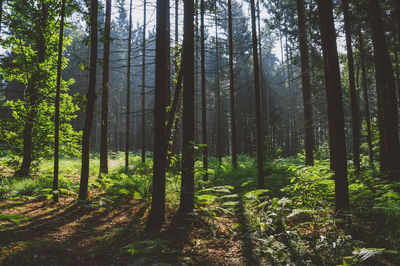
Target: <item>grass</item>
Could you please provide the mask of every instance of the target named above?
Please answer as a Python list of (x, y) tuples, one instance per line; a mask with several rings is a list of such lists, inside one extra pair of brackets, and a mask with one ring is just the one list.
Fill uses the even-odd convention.
[[(334, 210), (334, 183), (329, 166), (329, 161), (316, 159), (314, 167), (305, 167), (302, 157), (272, 159), (264, 165), (266, 190), (257, 189), (256, 161), (251, 157), (239, 155), (238, 169), (234, 170), (230, 162), (231, 157), (223, 157), (221, 166), (216, 158), (209, 158), (209, 178), (207, 182), (201, 181), (204, 174), (201, 161), (196, 161), (195, 170), (196, 207), (198, 212), (216, 221), (227, 215), (236, 216), (242, 211), (247, 224), (237, 223), (237, 229), (248, 235), (254, 244), (255, 255), (262, 263), (278, 265), (287, 264), (327, 265), (331, 264), (360, 263), (368, 256), (368, 261), (373, 263), (378, 258), (400, 263), (399, 254), (394, 251), (400, 250), (400, 205), (399, 182), (387, 182), (374, 169), (364, 164), (360, 176), (355, 176), (350, 166), (349, 175), (351, 210), (347, 215), (351, 218), (351, 223), (336, 218)], [(144, 202), (151, 203), (152, 159), (147, 157), (146, 163), (142, 165), (140, 156), (130, 155), (130, 170), (125, 173), (123, 153), (115, 153), (110, 156), (110, 173), (98, 178), (99, 159), (95, 156), (91, 158), (89, 188), (91, 193), (90, 208), (106, 208), (111, 210), (116, 206), (123, 205), (133, 199), (140, 199)], [(0, 179), (0, 199), (17, 199), (25, 197), (51, 198), (53, 165), (51, 161), (42, 160), (33, 178), (20, 179), (9, 177)], [(79, 186), (80, 158), (61, 158), (60, 163), (60, 197), (75, 197)], [(166, 174), (166, 195), (167, 211), (170, 213), (178, 207), (180, 192), (180, 168), (170, 167)], [(30, 218), (19, 214), (6, 213), (0, 215), (1, 229), (13, 225), (18, 226)], [(128, 251), (136, 256), (144, 249), (157, 244), (152, 242), (139, 242), (126, 247)], [(1, 158), (0, 163), (7, 173), (11, 167), (7, 165), (6, 158)], [(9, 210), (21, 205), (8, 203), (0, 208)], [(178, 164), (181, 158), (174, 158)], [(97, 240), (102, 240), (102, 236), (97, 236)]]

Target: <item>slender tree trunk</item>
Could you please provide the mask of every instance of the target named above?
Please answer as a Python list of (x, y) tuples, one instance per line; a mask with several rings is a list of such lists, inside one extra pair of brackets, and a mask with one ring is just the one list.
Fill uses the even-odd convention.
[(257, 143), (257, 150), (258, 172), (258, 186), (260, 189), (264, 188), (263, 160), (263, 136), (262, 129), (261, 106), (260, 83), (259, 72), (259, 67), (258, 62), (259, 64), (257, 45), (256, 19), (255, 12), (255, 5), (254, 0), (250, 0), (251, 15), (252, 35), (253, 60), (254, 68), (253, 70), (254, 74), (254, 83), (256, 108), (256, 125), (257, 137), (256, 135)]
[[(261, 28), (260, 7), (260, 0), (257, 0), (257, 15), (258, 37), (258, 47), (259, 57), (260, 79), (260, 91), (261, 95), (262, 113), (262, 115), (264, 111), (266, 115), (266, 123), (264, 127), (263, 133), (265, 134), (265, 139), (269, 140), (268, 139), (269, 132), (268, 130), (269, 124), (268, 103), (268, 91), (265, 93), (264, 90), (264, 86), (265, 86), (267, 90), (268, 90), (268, 86), (266, 86), (264, 78), (263, 64), (262, 53), (262, 43)], [(265, 96), (264, 93), (266, 94)], [(267, 98), (264, 97), (266, 96)]]
[(360, 57), (360, 61), (362, 73), (362, 87), (363, 93), (364, 107), (365, 117), (367, 128), (367, 140), (369, 155), (369, 160), (371, 165), (373, 165), (374, 159), (373, 149), (372, 142), (372, 137), (371, 122), (369, 104), (368, 92), (367, 75), (365, 63), (365, 54), (363, 46), (363, 40), (361, 30), (359, 33), (359, 43)]
[(157, 15), (156, 38), (156, 64), (154, 118), (154, 157), (153, 180), (152, 205), (147, 224), (147, 228), (153, 230), (159, 230), (164, 222), (165, 216), (165, 176), (167, 149), (167, 141), (166, 127), (165, 123), (167, 118), (166, 110), (167, 104), (167, 95), (170, 80), (169, 53), (170, 44), (169, 43), (169, 28), (170, 24), (169, 15), (169, 0), (157, 0)]
[(64, 21), (65, 13), (65, 0), (62, 0), (61, 13), (60, 27), (59, 38), (58, 52), (57, 73), (56, 93), (55, 104), (55, 136), (54, 157), (54, 161), (53, 184), (53, 200), (57, 203), (59, 198), (58, 185), (59, 160), (59, 137), (60, 115), (60, 99), (61, 77), (62, 64), (63, 44)]
[(347, 174), (346, 145), (344, 127), (344, 121), (340, 74), (336, 42), (336, 35), (334, 26), (332, 0), (317, 0), (319, 16), (323, 52), (325, 60), (325, 75), (327, 94), (328, 117), (329, 133), (329, 138), (331, 150), (331, 166), (334, 170), (335, 188), (335, 195), (336, 211), (349, 209), (348, 179)]
[(304, 0), (296, 0), (298, 17), (298, 27), (299, 41), (301, 60), (302, 82), (303, 101), (304, 111), (304, 141), (306, 161), (306, 165), (312, 166), (313, 164), (314, 135), (313, 117), (312, 102), (312, 97), (310, 75), (310, 68), (307, 37), (306, 26), (305, 10), (304, 9), (305, 5)]
[(200, 32), (201, 36), (201, 96), (202, 128), (202, 143), (206, 145), (203, 149), (203, 166), (205, 173), (202, 180), (207, 181), (208, 179), (208, 152), (207, 129), (207, 121), (206, 98), (206, 84), (205, 73), (206, 75), (205, 68), (205, 28), (204, 21), (205, 5), (204, 0), (201, 0), (200, 4), (201, 20)]
[(217, 157), (219, 161), (219, 165), (223, 164), (222, 163), (222, 144), (221, 123), (221, 98), (220, 93), (219, 66), (219, 59), (218, 28), (218, 14), (217, 7), (216, 5), (215, 16), (215, 25), (216, 53), (216, 93), (217, 115)]
[(183, 131), (182, 166), (182, 172), (181, 191), (179, 212), (183, 214), (191, 212), (194, 207), (194, 149), (193, 145), (194, 139), (194, 64), (194, 3), (190, 0), (184, 0), (184, 33), (183, 56), (184, 85), (183, 98)]
[(385, 155), (384, 156), (386, 169), (382, 169), (388, 174), (390, 179), (398, 179), (400, 176), (399, 172), (400, 168), (400, 151), (398, 125), (398, 112), (395, 88), (395, 83), (393, 74), (393, 70), (385, 38), (382, 22), (380, 5), (378, 0), (370, 0), (369, 3), (374, 54), (376, 67), (376, 79), (378, 94), (380, 97), (382, 109), (383, 126), (384, 130), (383, 134)]
[[(33, 146), (33, 134), (34, 122), (36, 119), (37, 114), (38, 96), (38, 87), (42, 81), (43, 75), (43, 71), (40, 69), (38, 69), (29, 82), (27, 86), (28, 88), (28, 98), (30, 111), (27, 120), (26, 118), (23, 134), (23, 157), (20, 169), (16, 173), (17, 176), (29, 176), (30, 174), (32, 160)], [(40, 32), (38, 32), (38, 37), (36, 47), (38, 54), (38, 65), (39, 65), (45, 62), (46, 43), (45, 34), (45, 30), (47, 25), (48, 9), (47, 4), (43, 3), (41, 5), (41, 17), (39, 18), (40, 28)]]
[(125, 171), (129, 171), (129, 160), (130, 138), (130, 80), (131, 60), (132, 30), (132, 0), (130, 0), (129, 22), (128, 46), (128, 57), (127, 61), (128, 65), (127, 70), (127, 88), (126, 86), (127, 91), (126, 98), (127, 98), (126, 107), (126, 122), (125, 143)]
[(146, 0), (144, 0), (143, 22), (143, 31), (142, 52), (142, 90), (141, 92), (142, 96), (141, 101), (142, 99), (142, 155), (142, 161), (143, 165), (145, 163), (146, 149), (146, 129), (145, 108), (145, 99), (146, 93), (145, 89), (146, 79), (145, 73), (146, 55)]
[(358, 99), (357, 97), (355, 79), (354, 66), (354, 62), (352, 46), (351, 24), (351, 20), (349, 12), (349, 0), (342, 0), (343, 8), (346, 40), (349, 74), (350, 91), (351, 107), (352, 124), (353, 150), (353, 162), (357, 175), (360, 171), (360, 150), (361, 134), (360, 130), (359, 109)]
[(100, 177), (101, 173), (108, 174), (108, 160), (107, 156), (108, 152), (108, 136), (109, 114), (109, 79), (110, 45), (110, 35), (111, 27), (110, 29), (111, 19), (111, 0), (106, 0), (106, 13), (105, 28), (104, 51), (104, 62), (103, 69), (102, 92), (102, 105), (101, 124), (101, 128), (100, 159)]
[(234, 169), (237, 169), (237, 147), (236, 125), (235, 102), (235, 95), (234, 80), (233, 57), (233, 42), (232, 9), (232, 5), (231, 0), (228, 0), (228, 24), (229, 30), (228, 28), (229, 42), (229, 61), (230, 83), (230, 104), (231, 126), (231, 134), (232, 164)]
[(90, 136), (93, 122), (93, 118), (94, 108), (96, 96), (95, 92), (96, 88), (96, 76), (97, 54), (97, 41), (98, 43), (97, 31), (98, 0), (91, 0), (90, 11), (90, 36), (91, 40), (90, 47), (90, 55), (89, 78), (89, 83), (88, 87), (86, 108), (85, 121), (83, 132), (82, 147), (82, 163), (80, 183), (79, 194), (79, 200), (86, 200), (88, 192), (89, 170), (89, 158)]

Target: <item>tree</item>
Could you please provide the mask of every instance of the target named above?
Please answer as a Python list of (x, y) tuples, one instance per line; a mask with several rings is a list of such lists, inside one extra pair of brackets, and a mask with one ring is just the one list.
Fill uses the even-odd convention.
[(362, 33), (360, 29), (359, 36), (359, 42), (360, 60), (362, 75), (362, 81), (361, 79), (363, 93), (364, 107), (365, 117), (367, 128), (367, 140), (369, 156), (370, 165), (373, 165), (374, 159), (373, 147), (372, 142), (372, 134), (371, 123), (370, 112), (368, 95), (368, 91), (367, 76), (365, 62), (365, 54), (363, 42)]
[(380, 137), (383, 138), (384, 151), (381, 151), (381, 156), (383, 156), (384, 164), (385, 169), (381, 169), (381, 172), (388, 174), (389, 178), (394, 179), (399, 179), (400, 163), (400, 151), (398, 125), (398, 110), (395, 89), (395, 84), (392, 65), (385, 38), (382, 22), (380, 5), (378, 0), (369, 0), (369, 10), (372, 34), (376, 73), (376, 80), (378, 99), (381, 109), (381, 116)]
[(55, 127), (54, 136), (55, 134), (54, 153), (54, 162), (53, 185), (53, 200), (58, 203), (58, 183), (59, 161), (59, 137), (60, 115), (60, 104), (61, 82), (62, 56), (63, 52), (63, 39), (64, 29), (65, 7), (65, 1), (67, 0), (62, 0), (61, 14), (60, 25), (59, 37), (58, 52), (57, 73), (57, 77), (55, 105), (55, 119), (54, 123)]
[(353, 162), (357, 175), (360, 170), (360, 151), (361, 133), (359, 117), (359, 107), (355, 81), (354, 62), (352, 44), (351, 21), (349, 11), (349, 0), (342, 0), (344, 19), (344, 24), (345, 32), (348, 63), (350, 93), (351, 107), (352, 125), (353, 149)]
[(306, 165), (312, 166), (313, 164), (314, 135), (313, 119), (312, 100), (310, 73), (309, 59), (306, 27), (305, 10), (304, 5), (304, 0), (296, 0), (297, 11), (298, 17), (298, 28), (299, 42), (301, 61), (302, 88), (303, 95), (304, 117), (304, 135), (305, 133), (304, 141), (306, 161)]
[(98, 0), (91, 0), (90, 5), (90, 53), (89, 76), (89, 80), (88, 89), (86, 97), (86, 104), (85, 123), (83, 131), (82, 148), (82, 162), (79, 193), (78, 200), (86, 200), (88, 192), (89, 170), (89, 157), (90, 149), (89, 151), (90, 137), (93, 120), (94, 107), (96, 96), (95, 92), (96, 88), (96, 77), (97, 55), (97, 44), (98, 40), (97, 33), (97, 24), (98, 4)]
[(344, 121), (342, 97), (340, 74), (336, 42), (336, 35), (334, 25), (332, 4), (332, 0), (317, 0), (320, 29), (324, 62), (327, 99), (328, 117), (330, 152), (331, 167), (334, 172), (335, 186), (335, 205), (337, 211), (349, 209), (348, 178), (347, 173), (346, 146), (344, 128)]
[(101, 132), (100, 155), (100, 177), (102, 173), (108, 174), (108, 162), (107, 158), (108, 150), (108, 140), (109, 108), (109, 74), (110, 54), (110, 50), (111, 14), (111, 0), (106, 0), (106, 17), (105, 24), (104, 47), (104, 58), (102, 86), (102, 103), (101, 126)]
[(204, 21), (205, 9), (205, 5), (204, 0), (201, 0), (200, 4), (201, 22), (200, 31), (201, 37), (201, 49), (200, 47), (201, 53), (201, 101), (202, 123), (202, 143), (205, 144), (203, 151), (203, 166), (205, 173), (202, 180), (207, 181), (208, 179), (208, 148), (207, 143), (208, 145), (207, 138), (207, 121), (206, 98), (206, 82), (205, 59), (205, 28)]
[(194, 207), (194, 125), (194, 24), (194, 3), (190, 0), (184, 0), (184, 30), (183, 53), (183, 76), (184, 80), (183, 103), (183, 126), (182, 171), (180, 202), (179, 212), (182, 214), (186, 214), (192, 211)]
[(216, 148), (217, 156), (220, 166), (222, 163), (222, 147), (221, 116), (221, 100), (220, 81), (219, 77), (220, 73), (219, 56), (220, 56), (219, 52), (219, 48), (218, 27), (218, 13), (217, 0), (215, 3), (215, 48), (216, 56), (215, 60), (216, 64), (216, 69), (215, 73), (216, 77), (216, 90), (215, 94), (217, 118), (217, 133)]
[(142, 115), (142, 152), (141, 156), (143, 165), (145, 163), (146, 149), (146, 124), (145, 107), (146, 93), (145, 89), (146, 79), (145, 67), (146, 61), (146, 0), (144, 0), (143, 22), (143, 30), (142, 51), (142, 89), (141, 93)]
[(228, 31), (229, 45), (229, 61), (230, 83), (230, 104), (231, 126), (231, 137), (232, 159), (232, 164), (235, 169), (237, 168), (237, 151), (236, 147), (237, 143), (236, 131), (236, 127), (235, 104), (235, 96), (234, 81), (233, 58), (233, 41), (232, 18), (232, 5), (231, 0), (228, 0), (228, 19), (229, 27)]
[(147, 228), (153, 230), (158, 230), (164, 222), (165, 216), (165, 178), (167, 147), (167, 142), (168, 142), (165, 122), (167, 118), (166, 113), (167, 104), (166, 104), (168, 88), (170, 71), (169, 66), (169, 50), (170, 46), (169, 41), (169, 28), (170, 24), (169, 17), (169, 1), (162, 0), (158, 0), (157, 5), (156, 45), (156, 82), (155, 86), (154, 121), (154, 157), (153, 180), (152, 203), (151, 209), (147, 223)]
[(259, 63), (257, 45), (257, 38), (255, 10), (255, 5), (254, 0), (250, 0), (251, 16), (252, 40), (253, 58), (253, 62), (254, 70), (253, 68), (254, 79), (255, 99), (256, 105), (255, 109), (256, 113), (256, 120), (257, 142), (257, 152), (258, 174), (258, 185), (259, 189), (264, 188), (263, 160), (263, 136), (262, 129), (261, 106), (260, 83), (259, 72)]
[(130, 83), (131, 61), (132, 29), (132, 0), (130, 0), (129, 23), (128, 44), (127, 67), (126, 90), (126, 122), (125, 143), (125, 171), (129, 171), (129, 160), (130, 138), (130, 112)]
[(1, 32), (2, 21), (3, 9), (3, 0), (0, 0), (0, 34)]

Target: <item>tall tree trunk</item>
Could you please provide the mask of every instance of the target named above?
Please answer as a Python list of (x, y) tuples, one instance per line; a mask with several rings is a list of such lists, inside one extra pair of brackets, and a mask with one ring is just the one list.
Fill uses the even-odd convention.
[(231, 127), (231, 134), (232, 164), (234, 169), (237, 169), (237, 147), (236, 125), (235, 102), (235, 97), (234, 80), (233, 57), (233, 42), (232, 9), (232, 5), (231, 0), (228, 0), (228, 24), (229, 30), (228, 28), (229, 42), (229, 61), (230, 83), (230, 105)]
[(310, 68), (306, 27), (305, 9), (305, 5), (304, 0), (296, 0), (297, 9), (298, 17), (298, 25), (299, 43), (301, 59), (302, 83), (303, 100), (304, 112), (304, 133), (305, 135), (304, 140), (306, 163), (306, 165), (312, 166), (313, 164), (314, 135), (313, 117), (312, 102), (312, 97), (310, 75)]
[(202, 143), (205, 144), (203, 151), (203, 166), (205, 173), (202, 180), (207, 181), (208, 179), (208, 156), (207, 125), (207, 121), (206, 98), (206, 84), (205, 73), (206, 75), (205, 68), (205, 28), (204, 21), (205, 5), (204, 0), (201, 0), (200, 4), (201, 20), (200, 32), (201, 36), (201, 101), (202, 123)]
[(374, 55), (376, 67), (376, 79), (378, 94), (381, 98), (383, 125), (384, 130), (383, 134), (385, 148), (384, 146), (385, 153), (384, 157), (385, 161), (385, 166), (387, 173), (391, 179), (397, 179), (400, 177), (399, 173), (400, 167), (400, 151), (398, 125), (398, 112), (395, 89), (395, 83), (393, 74), (393, 70), (386, 42), (382, 22), (380, 5), (378, 0), (370, 0), (369, 4), (373, 44), (374, 50)]
[(86, 200), (88, 192), (89, 170), (89, 154), (90, 137), (93, 121), (94, 108), (96, 96), (96, 76), (97, 54), (97, 44), (98, 40), (97, 31), (98, 0), (91, 0), (90, 11), (90, 55), (89, 78), (86, 107), (85, 122), (83, 131), (82, 148), (82, 162), (80, 182), (79, 195), (78, 200)]
[[(25, 122), (23, 133), (23, 157), (20, 169), (16, 173), (17, 176), (30, 176), (30, 169), (32, 161), (33, 145), (33, 134), (34, 122), (36, 119), (37, 114), (38, 96), (38, 87), (42, 81), (43, 77), (43, 71), (39, 68), (28, 83), (28, 98), (30, 111), (28, 117)], [(38, 65), (39, 65), (45, 62), (46, 50), (46, 45), (45, 32), (47, 24), (48, 14), (48, 7), (46, 3), (41, 3), (41, 17), (39, 18), (40, 28), (36, 45), (36, 47), (38, 54)]]
[(372, 142), (372, 135), (371, 122), (369, 104), (368, 92), (367, 75), (365, 63), (365, 52), (363, 46), (363, 40), (361, 30), (359, 33), (359, 43), (360, 57), (360, 61), (362, 73), (362, 87), (363, 93), (364, 107), (365, 117), (367, 128), (367, 140), (369, 155), (369, 160), (371, 165), (373, 165), (374, 159), (373, 149)]
[(141, 93), (142, 107), (142, 155), (141, 153), (142, 159), (142, 163), (144, 164), (145, 163), (146, 149), (146, 129), (145, 108), (145, 99), (146, 93), (145, 89), (146, 79), (145, 71), (146, 57), (146, 0), (144, 0), (143, 22), (143, 26), (142, 55), (142, 89)]
[(264, 188), (263, 162), (263, 136), (262, 129), (261, 106), (260, 84), (259, 71), (259, 64), (257, 45), (256, 17), (255, 14), (255, 5), (254, 0), (250, 0), (251, 15), (252, 37), (253, 60), (254, 68), (253, 70), (254, 74), (254, 83), (256, 108), (256, 125), (257, 137), (256, 135), (257, 143), (257, 150), (258, 172), (258, 186), (260, 189)]
[(342, 0), (343, 7), (344, 23), (344, 27), (346, 35), (347, 59), (349, 66), (349, 73), (350, 93), (351, 111), (351, 115), (353, 135), (353, 162), (356, 172), (354, 173), (359, 174), (360, 170), (360, 152), (361, 132), (361, 128), (359, 116), (359, 109), (356, 89), (356, 85), (354, 73), (354, 66), (353, 49), (351, 45), (351, 24), (349, 10), (349, 0)]
[(348, 179), (347, 174), (346, 145), (344, 127), (344, 121), (340, 74), (336, 42), (336, 35), (334, 26), (332, 0), (317, 0), (322, 44), (325, 63), (325, 75), (327, 95), (328, 117), (329, 135), (331, 159), (331, 166), (334, 172), (335, 186), (335, 203), (337, 211), (350, 209), (349, 208)]
[(346, 38), (347, 56), (348, 60), (349, 76), (350, 91), (351, 107), (352, 125), (353, 149), (353, 162), (357, 175), (360, 171), (360, 146), (361, 138), (359, 114), (359, 107), (357, 95), (356, 90), (355, 78), (354, 67), (354, 62), (352, 46), (351, 24), (351, 20), (349, 12), (349, 0), (342, 0), (343, 7), (344, 21), (344, 25)]
[(57, 203), (59, 198), (58, 185), (59, 160), (59, 138), (60, 116), (60, 99), (61, 77), (62, 64), (63, 44), (64, 21), (65, 13), (65, 1), (67, 0), (62, 0), (61, 13), (60, 27), (59, 36), (58, 53), (57, 72), (56, 90), (55, 107), (55, 133), (54, 156), (54, 161), (53, 184), (53, 200)]
[(182, 160), (182, 172), (181, 191), (179, 212), (183, 214), (191, 212), (194, 207), (194, 149), (193, 145), (194, 139), (194, 64), (194, 4), (192, 0), (184, 0), (184, 33), (183, 56), (184, 85), (183, 98), (183, 137)]
[(126, 96), (127, 100), (126, 105), (126, 122), (125, 143), (125, 171), (129, 171), (129, 160), (130, 138), (130, 86), (131, 54), (131, 50), (132, 40), (131, 42), (132, 34), (132, 0), (130, 0), (129, 22), (128, 46), (128, 50), (127, 61), (128, 64), (127, 69), (127, 75)]
[(101, 128), (100, 159), (100, 177), (102, 173), (107, 174), (108, 172), (108, 161), (107, 157), (108, 151), (108, 136), (109, 114), (109, 73), (110, 51), (110, 35), (111, 27), (110, 29), (111, 21), (111, 0), (106, 0), (106, 14), (105, 27), (104, 50), (104, 62), (103, 69), (102, 92), (102, 103), (101, 124)]
[(154, 116), (154, 157), (153, 180), (152, 203), (151, 209), (147, 223), (147, 228), (153, 230), (157, 230), (161, 228), (165, 218), (165, 177), (167, 149), (167, 142), (168, 142), (165, 123), (167, 118), (166, 110), (167, 104), (167, 95), (170, 79), (169, 54), (170, 43), (169, 42), (169, 28), (170, 24), (169, 15), (169, 0), (158, 0), (157, 5), (156, 45), (156, 62), (155, 93)]
[(222, 147), (221, 116), (221, 97), (220, 93), (219, 66), (219, 59), (218, 28), (218, 16), (217, 5), (215, 8), (215, 26), (216, 54), (216, 74), (215, 72), (216, 78), (216, 93), (217, 115), (217, 157), (219, 161), (219, 165), (223, 164), (222, 163)]

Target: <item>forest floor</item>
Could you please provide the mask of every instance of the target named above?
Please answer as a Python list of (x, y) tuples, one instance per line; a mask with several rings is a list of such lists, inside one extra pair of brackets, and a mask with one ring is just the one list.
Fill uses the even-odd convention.
[[(11, 200), (6, 200), (0, 203), (0, 213), (7, 218), (0, 222), (0, 265), (145, 265), (149, 264), (164, 265), (182, 265), (187, 264), (194, 265), (257, 265), (256, 258), (252, 254), (252, 243), (246, 232), (246, 219), (238, 197), (229, 202), (234, 202), (227, 207), (214, 204), (215, 208), (225, 209), (217, 219), (213, 219), (203, 212), (196, 211), (189, 217), (184, 220), (174, 217), (172, 208), (167, 210), (168, 215), (167, 220), (160, 232), (156, 234), (150, 234), (145, 232), (146, 217), (149, 211), (149, 204), (143, 200), (126, 197), (125, 201), (117, 206), (100, 206), (102, 195), (90, 192), (90, 201), (85, 204), (78, 204), (74, 197), (61, 197), (60, 203), (54, 203), (51, 199), (35, 198), (23, 198)], [(239, 206), (233, 212), (231, 205)]]
[(110, 160), (110, 174), (98, 179), (98, 159), (93, 159), (90, 170), (89, 201), (77, 202), (80, 163), (79, 159), (62, 159), (60, 167), (60, 200), (57, 204), (52, 201), (52, 161), (43, 161), (31, 178), (13, 178), (13, 161), (0, 160), (0, 265), (329, 265), (400, 265), (400, 194), (396, 192), (400, 183), (380, 181), (373, 169), (364, 168), (362, 176), (350, 178), (350, 197), (352, 208), (345, 218), (337, 217), (334, 211), (334, 184), (328, 161), (316, 161), (315, 167), (304, 167), (302, 158), (278, 158), (265, 166), (265, 183), (268, 189), (257, 189), (255, 160), (241, 155), (237, 171), (232, 169), (229, 158), (225, 158), (220, 166), (215, 158), (210, 159), (209, 181), (203, 183), (201, 161), (195, 168), (195, 211), (183, 219), (175, 215), (179, 202), (180, 172), (172, 167), (166, 174), (166, 221), (158, 233), (150, 233), (145, 230), (151, 199), (151, 159), (143, 165), (139, 156), (131, 158), (131, 170), (125, 173), (122, 156)]

